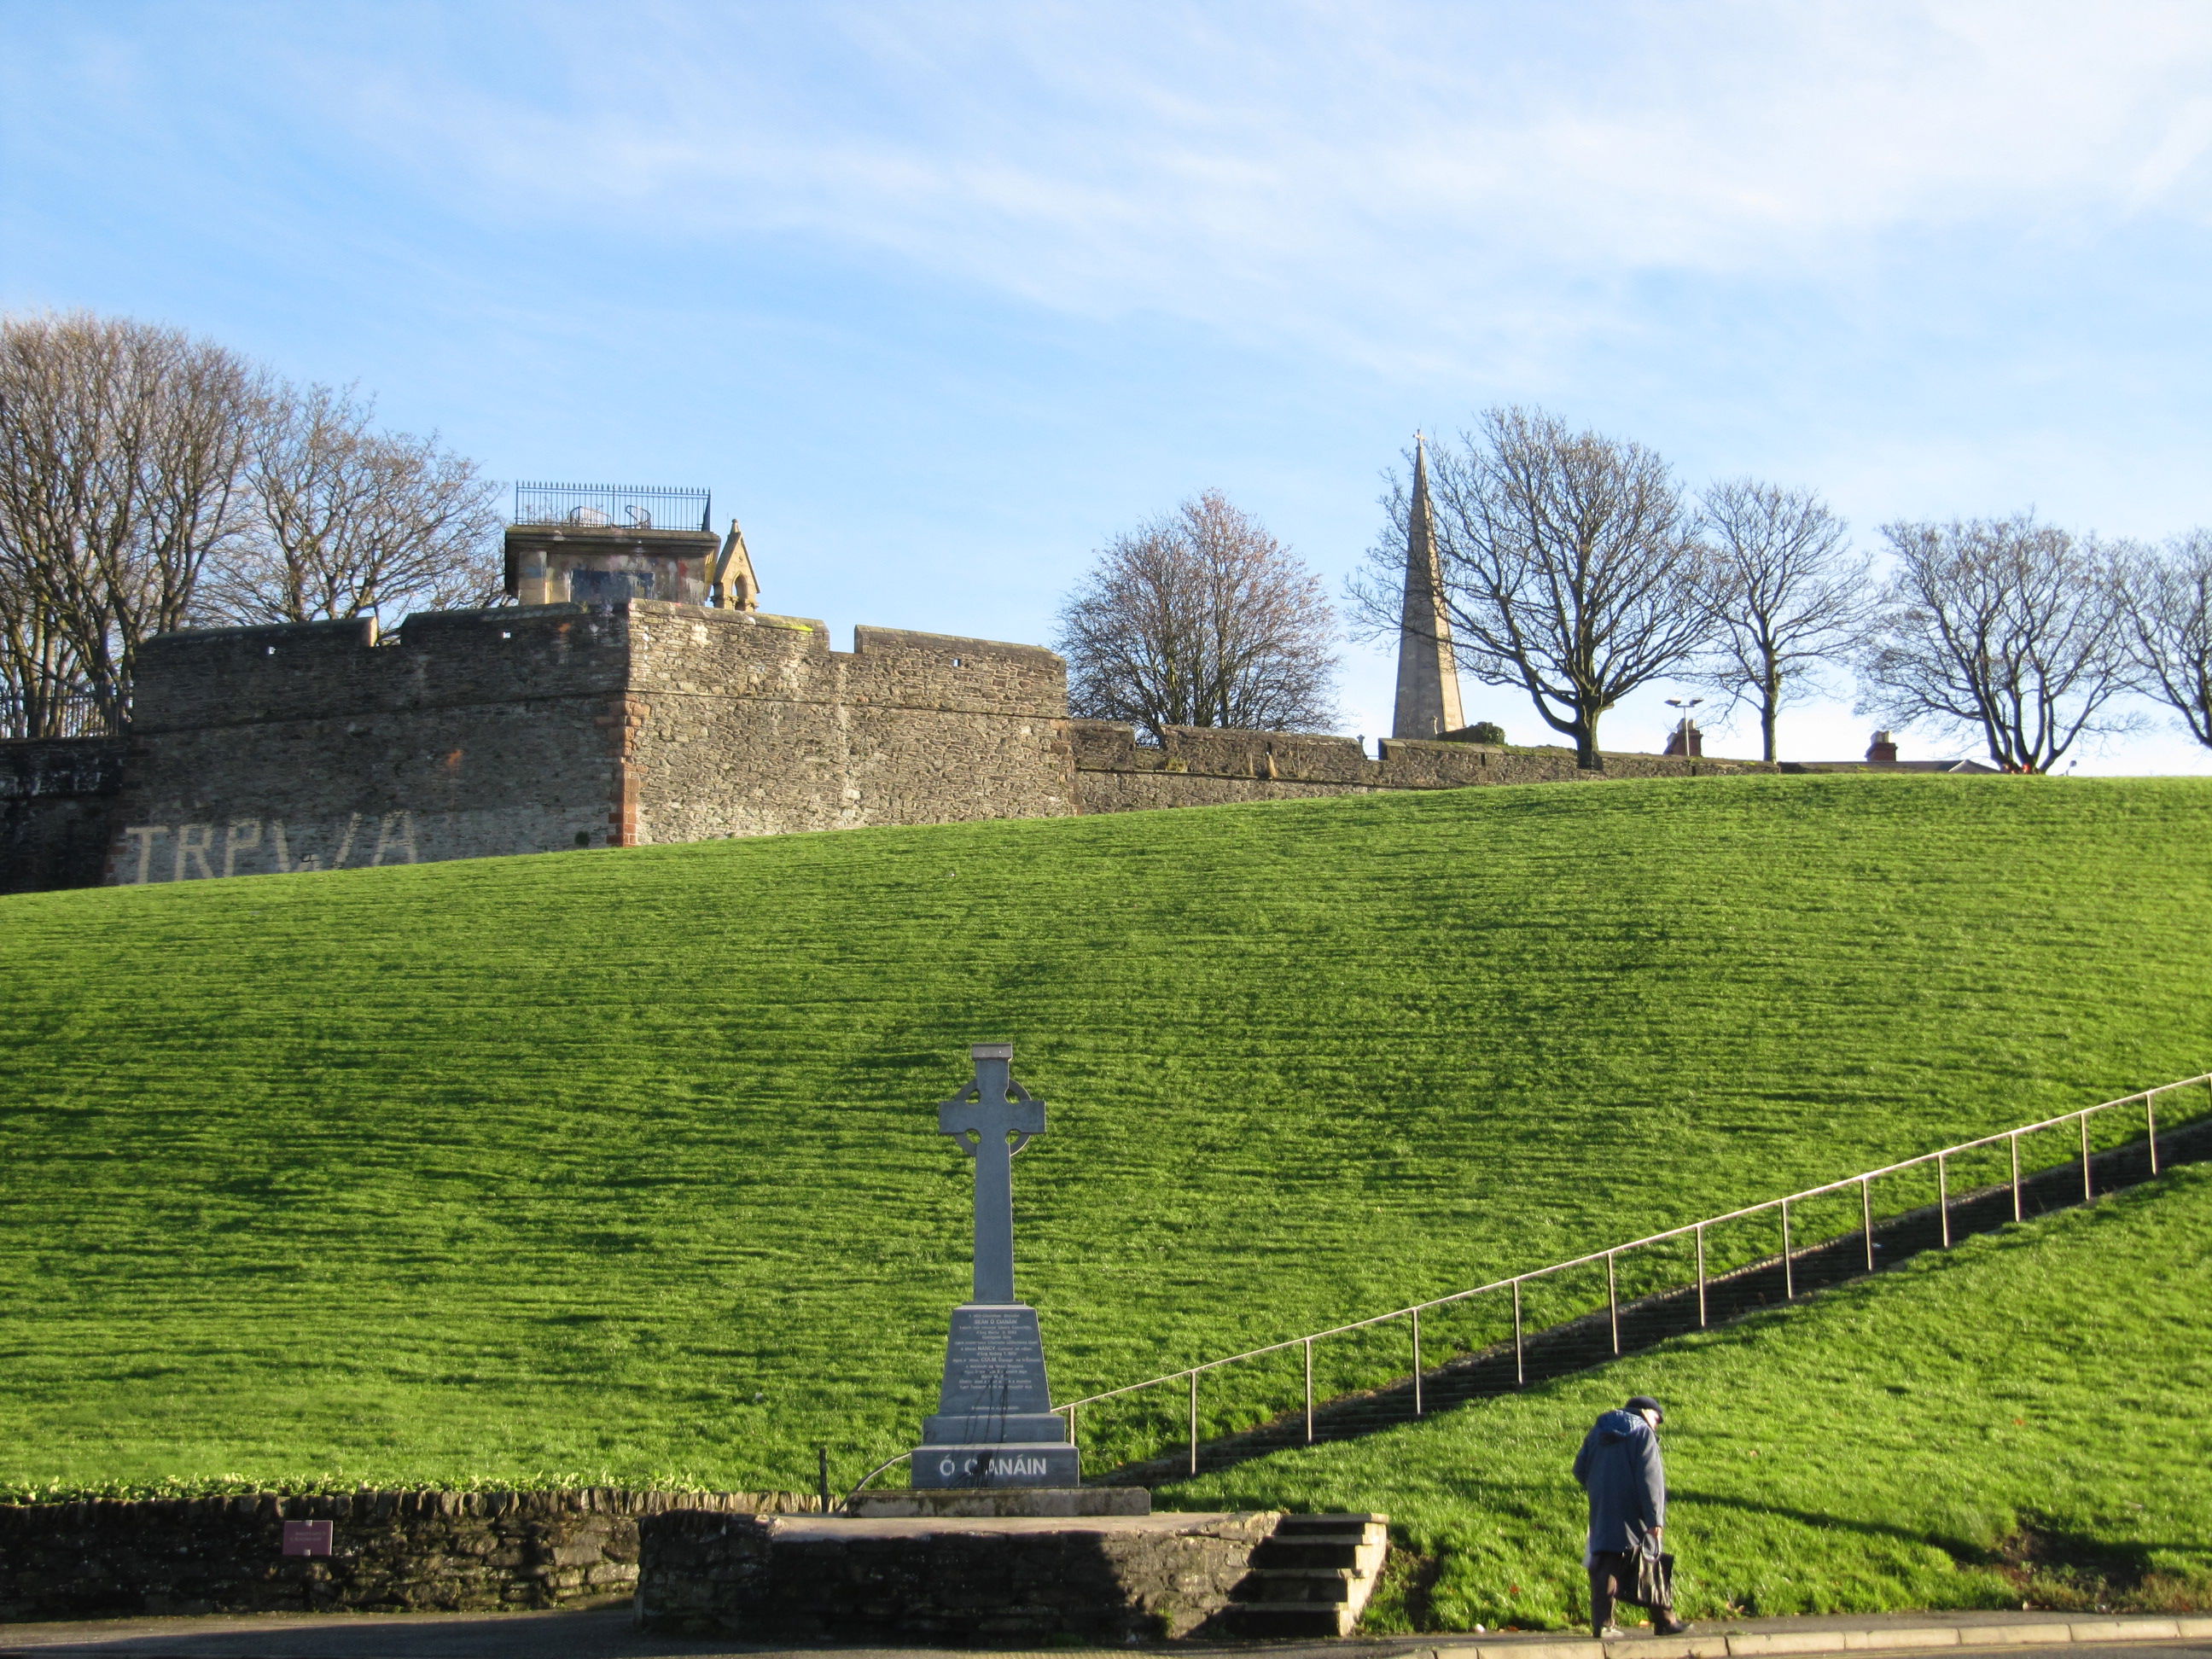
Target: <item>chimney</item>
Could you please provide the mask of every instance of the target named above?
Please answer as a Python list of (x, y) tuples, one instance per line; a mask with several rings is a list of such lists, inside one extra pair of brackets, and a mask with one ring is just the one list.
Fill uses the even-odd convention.
[(1871, 765), (1895, 765), (1898, 761), (1898, 748), (1893, 734), (1890, 731), (1875, 731), (1866, 755), (1866, 761)]
[(1685, 719), (1669, 735), (1668, 745), (1664, 752), (1668, 757), (1702, 757), (1702, 732), (1693, 722)]

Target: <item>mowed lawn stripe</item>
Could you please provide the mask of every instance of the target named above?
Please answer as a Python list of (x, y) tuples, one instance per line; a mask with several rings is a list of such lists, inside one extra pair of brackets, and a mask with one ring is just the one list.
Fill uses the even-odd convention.
[[(0, 1478), (27, 1483), (687, 1478), (731, 1487), (809, 1486), (817, 1443), (848, 1474), (909, 1443), (933, 1397), (946, 1310), (966, 1293), (968, 1163), (935, 1133), (933, 1104), (963, 1079), (967, 1043), (1005, 1037), (1053, 1121), (1016, 1166), (1021, 1289), (1041, 1307), (1060, 1398), (1452, 1288), (2206, 1066), (2212, 945), (2212, 782), (1831, 776), (1542, 787), (826, 835), (0, 899)], [(1280, 1377), (1210, 1395), (1216, 1427), (1281, 1407)], [(1145, 1449), (1156, 1425), (1099, 1417), (1095, 1461)], [(1331, 1358), (1333, 1386), (1404, 1364), (1387, 1341)]]

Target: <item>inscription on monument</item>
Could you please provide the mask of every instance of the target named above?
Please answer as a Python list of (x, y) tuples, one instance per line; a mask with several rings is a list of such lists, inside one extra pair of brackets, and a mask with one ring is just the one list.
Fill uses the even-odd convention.
[(948, 1413), (987, 1411), (1049, 1411), (1049, 1404), (1037, 1318), (1034, 1309), (1018, 1306), (997, 1309), (963, 1308), (954, 1316), (940, 1410)]

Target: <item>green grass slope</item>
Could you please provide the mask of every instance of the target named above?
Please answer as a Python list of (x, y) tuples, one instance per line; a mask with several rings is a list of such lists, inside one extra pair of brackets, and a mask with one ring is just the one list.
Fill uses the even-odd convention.
[[(1016, 1164), (1021, 1290), (1042, 1309), (1059, 1399), (1388, 1306), (1965, 1136), (2202, 1070), (2212, 1048), (2212, 781), (1832, 777), (1557, 786), (829, 835), (0, 899), (0, 1481), (695, 1480), (732, 1486), (810, 1485), (817, 1443), (843, 1479), (909, 1443), (933, 1397), (946, 1310), (965, 1296), (969, 1164), (934, 1133), (934, 1103), (964, 1079), (969, 1042), (1015, 1040), (1018, 1075), (1051, 1103), (1051, 1128)], [(1286, 1405), (1291, 1378), (1258, 1368), (1207, 1392), (1209, 1429)], [(1396, 1334), (1324, 1352), (1324, 1390), (1404, 1367)], [(1091, 1464), (1152, 1448), (1136, 1411), (1085, 1422)]]
[(2159, 1183), (1916, 1258), (1900, 1270), (1508, 1398), (1355, 1442), (1283, 1454), (1172, 1489), (1175, 1505), (1385, 1509), (1412, 1549), (1368, 1627), (1549, 1626), (1585, 1620), (1583, 1498), (1568, 1469), (1589, 1423), (1633, 1392), (1661, 1398), (1680, 1603), (1687, 1617), (2016, 1606), (2174, 1609), (2212, 1603), (2212, 1169), (2191, 1165)]

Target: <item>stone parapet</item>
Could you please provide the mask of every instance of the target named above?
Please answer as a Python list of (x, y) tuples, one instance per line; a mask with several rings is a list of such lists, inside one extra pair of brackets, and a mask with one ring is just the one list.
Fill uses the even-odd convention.
[[(596, 1488), (541, 1492), (363, 1492), (325, 1495), (252, 1494), (170, 1500), (104, 1500), (0, 1506), (0, 1621), (133, 1615), (361, 1610), (470, 1611), (611, 1605), (628, 1600), (637, 1586), (640, 1521), (666, 1511), (743, 1516), (818, 1508), (818, 1498), (790, 1493), (702, 1494)], [(328, 1554), (284, 1554), (286, 1522), (329, 1522)]]
[(1377, 757), (1367, 757), (1358, 738), (1193, 727), (1168, 727), (1158, 746), (1139, 744), (1129, 725), (1071, 720), (1068, 728), (1081, 811), (1090, 813), (1343, 794), (1536, 782), (1577, 782), (1622, 777), (1692, 777), (1774, 772), (1778, 768), (1758, 762), (1604, 752), (1596, 770), (1580, 768), (1573, 750), (1563, 748), (1516, 748), (1443, 739), (1379, 741)]
[(130, 749), (127, 739), (111, 736), (0, 741), (0, 894), (98, 884)]
[(911, 1518), (774, 1517), (673, 1510), (644, 1518), (640, 1526), (639, 1622), (650, 1630), (680, 1633), (831, 1638), (915, 1637), (962, 1643), (1077, 1639), (1123, 1644), (1186, 1636), (1221, 1615), (1249, 1575), (1253, 1552), (1271, 1537), (1279, 1516), (1269, 1512), (1093, 1516), (1082, 1519), (926, 1516)]

